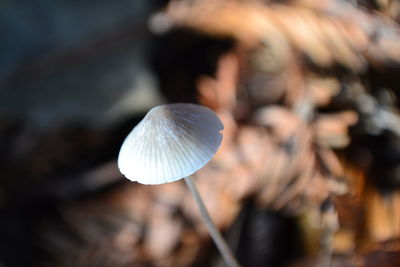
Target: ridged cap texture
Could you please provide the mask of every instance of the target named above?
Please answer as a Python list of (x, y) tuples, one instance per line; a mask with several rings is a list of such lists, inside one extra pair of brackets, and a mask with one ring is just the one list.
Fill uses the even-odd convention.
[(132, 130), (123, 143), (118, 156), (118, 166), (120, 170), (129, 180), (138, 182), (144, 184), (161, 184), (178, 180), (192, 174), (205, 165), (214, 155), (218, 149), (222, 141), (222, 136), (223, 124), (211, 109), (198, 105), (183, 103), (177, 103), (158, 106), (150, 110), (139, 124)]

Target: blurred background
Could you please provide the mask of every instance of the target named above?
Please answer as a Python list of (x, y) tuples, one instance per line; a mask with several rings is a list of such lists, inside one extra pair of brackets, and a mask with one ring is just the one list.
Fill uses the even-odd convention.
[(328, 266), (400, 266), (400, 116), (399, 112), (400, 70), (400, 2), (395, 0), (127, 0), (114, 1), (96, 0), (0, 0), (0, 266), (95, 266), (225, 266), (205, 229), (196, 206), (182, 181), (158, 186), (146, 186), (130, 182), (118, 172), (116, 160), (120, 146), (125, 137), (151, 107), (162, 103), (181, 102), (198, 103), (212, 108), (225, 124), (223, 144), (213, 160), (194, 175), (200, 191), (213, 219), (221, 230), (243, 266), (287, 266), (291, 267)]

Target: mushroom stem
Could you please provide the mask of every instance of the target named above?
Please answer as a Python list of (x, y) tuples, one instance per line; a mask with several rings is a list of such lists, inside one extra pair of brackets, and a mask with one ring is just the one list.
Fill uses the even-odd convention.
[(240, 267), (239, 263), (234, 256), (231, 250), (223, 238), (221, 234), (213, 222), (208, 212), (193, 180), (190, 176), (184, 178), (186, 183), (194, 198), (198, 206), (200, 213), (203, 218), (205, 222), (209, 232), (213, 240), (220, 252), (224, 260), (229, 267)]

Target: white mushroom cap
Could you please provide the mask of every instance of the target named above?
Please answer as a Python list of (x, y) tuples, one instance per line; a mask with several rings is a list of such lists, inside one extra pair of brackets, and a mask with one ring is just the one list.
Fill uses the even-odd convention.
[(158, 106), (150, 110), (143, 119), (131, 132), (127, 137), (121, 147), (118, 158), (118, 166), (120, 170), (129, 180), (136, 181), (143, 184), (161, 184), (178, 180), (192, 174), (205, 165), (211, 159), (218, 149), (222, 141), (222, 136), (223, 124), (212, 110), (202, 106), (193, 104), (178, 103)]

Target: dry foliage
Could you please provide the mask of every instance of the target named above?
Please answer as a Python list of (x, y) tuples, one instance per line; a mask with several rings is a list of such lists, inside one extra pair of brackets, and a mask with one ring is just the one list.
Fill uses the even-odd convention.
[[(396, 22), (399, 17), (399, 5), (397, 1), (373, 1), (379, 8), (372, 10), (340, 0), (249, 1), (215, 0), (172, 1), (162, 14), (172, 27), (185, 27), (216, 38), (232, 38), (235, 42), (233, 49), (218, 58), (216, 77), (200, 76), (197, 80), (198, 102), (214, 109), (225, 125), (223, 145), (212, 162), (195, 174), (197, 183), (214, 220), (221, 229), (229, 228), (241, 209), (244, 199), (253, 198), (259, 206), (271, 210), (277, 210), (298, 218), (300, 226), (305, 234), (307, 257), (299, 260), (292, 266), (319, 266), (333, 252), (332, 266), (395, 266), (399, 265), (400, 211), (400, 192), (393, 187), (386, 196), (367, 179), (368, 171), (374, 163), (370, 160), (360, 167), (355, 167), (346, 152), (355, 137), (348, 131), (352, 126), (364, 135), (379, 135), (387, 131), (399, 138), (399, 117), (394, 88), (383, 89), (387, 102), (381, 102), (376, 93), (381, 89), (369, 87), (363, 76), (370, 69), (398, 68), (400, 61), (400, 30)], [(156, 266), (188, 266), (200, 255), (203, 242), (209, 238), (193, 201), (182, 183), (173, 183), (167, 185), (152, 187), (128, 185), (103, 201), (102, 210), (94, 210), (89, 202), (86, 208), (73, 208), (64, 215), (71, 219), (71, 226), (89, 245), (73, 250), (68, 243), (54, 245), (57, 251), (68, 251), (73, 264), (90, 261), (100, 261), (99, 266), (138, 266), (150, 262)], [(106, 221), (108, 226), (101, 230), (94, 229), (91, 220)], [(114, 258), (101, 256), (111, 250)], [(105, 233), (100, 236), (89, 236), (97, 232)], [(335, 205), (325, 209), (326, 204), (331, 202)], [(360, 146), (368, 148), (368, 142)]]

